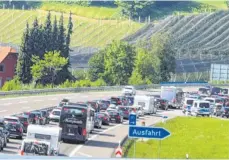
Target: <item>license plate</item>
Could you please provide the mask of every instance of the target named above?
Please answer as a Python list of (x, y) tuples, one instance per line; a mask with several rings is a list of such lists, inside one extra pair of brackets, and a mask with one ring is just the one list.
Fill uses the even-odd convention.
[(75, 135), (72, 133), (68, 133), (68, 135), (73, 136)]
[(112, 121), (115, 121), (115, 118), (111, 118)]

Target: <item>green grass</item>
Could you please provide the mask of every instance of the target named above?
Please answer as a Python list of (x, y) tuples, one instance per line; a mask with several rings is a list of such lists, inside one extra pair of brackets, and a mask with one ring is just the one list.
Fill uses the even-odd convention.
[[(213, 118), (199, 117), (177, 117), (177, 118), (170, 120), (165, 124), (159, 124), (156, 126), (161, 126), (165, 128), (171, 132), (171, 136), (161, 142), (161, 148), (159, 153), (159, 140), (151, 140), (144, 142), (136, 142), (136, 158), (158, 158), (158, 154), (160, 158), (185, 158), (186, 154), (189, 154), (189, 159), (198, 159), (210, 158), (214, 159), (218, 158), (224, 158), (229, 159), (229, 120), (222, 120)], [(133, 158), (133, 144), (127, 154), (129, 158)]]
[[(126, 36), (132, 34), (144, 25), (132, 21), (124, 20), (98, 20), (87, 18), (79, 17), (73, 14), (73, 31), (71, 43), (72, 47), (80, 46), (97, 47), (103, 47), (107, 44), (114, 40), (119, 40)], [(40, 23), (44, 23), (47, 13), (46, 11), (38, 10), (29, 10), (25, 11), (19, 10), (0, 10), (0, 41), (4, 43), (9, 43), (20, 44), (22, 35), (26, 25), (27, 20), (31, 26), (35, 17), (38, 17)], [(67, 25), (68, 19), (68, 14), (64, 14), (64, 19), (65, 25)], [(58, 18), (61, 14), (52, 11), (52, 17), (53, 19), (55, 14)]]
[(215, 1), (211, 1), (199, 0), (194, 0), (203, 4), (206, 4), (213, 7), (214, 8), (223, 9), (227, 9), (228, 8), (226, 2), (226, 0)]
[(55, 11), (60, 12), (68, 13), (71, 11), (73, 14), (84, 17), (96, 19), (115, 19), (120, 17), (119, 13), (119, 8), (98, 7), (93, 6), (87, 7), (71, 4), (72, 5), (55, 2), (43, 2), (43, 3), (40, 9), (45, 10)]

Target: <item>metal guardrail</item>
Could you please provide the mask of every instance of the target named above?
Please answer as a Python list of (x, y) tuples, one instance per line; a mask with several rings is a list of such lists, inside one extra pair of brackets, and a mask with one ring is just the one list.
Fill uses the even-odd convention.
[[(99, 87), (86, 87), (68, 88), (61, 88), (43, 89), (28, 90), (10, 91), (5, 91), (7, 92), (2, 91), (0, 92), (0, 96), (15, 95), (31, 95), (46, 93), (53, 93), (64, 92), (68, 93), (75, 92), (82, 92), (99, 91), (117, 91), (121, 90), (124, 86), (103, 86)], [(135, 87), (138, 91), (139, 89), (144, 90), (150, 88), (157, 88), (161, 86), (158, 84), (153, 84), (151, 85), (147, 85), (135, 86)]]
[[(68, 88), (61, 88), (43, 89), (28, 90), (10, 91), (0, 91), (0, 96), (15, 95), (33, 95), (45, 93), (59, 93), (57, 92), (64, 93), (73, 93), (82, 92), (101, 91), (119, 91), (125, 86), (103, 86), (99, 87), (86, 87)], [(228, 86), (229, 88), (229, 84), (219, 84), (219, 85), (207, 83), (163, 83), (159, 84), (143, 85), (134, 86), (137, 90), (141, 90), (154, 89), (160, 88), (162, 86), (167, 86), (192, 87), (201, 87), (210, 85), (217, 86), (226, 87)]]

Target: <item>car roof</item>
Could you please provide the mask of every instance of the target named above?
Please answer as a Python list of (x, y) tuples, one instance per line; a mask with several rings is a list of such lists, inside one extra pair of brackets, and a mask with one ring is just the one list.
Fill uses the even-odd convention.
[(12, 116), (5, 116), (4, 119), (6, 118), (7, 119), (13, 119), (18, 120), (18, 117)]
[(28, 118), (30, 116), (23, 114), (25, 115), (21, 114), (23, 115), (18, 115), (18, 117)]
[(210, 102), (208, 101), (202, 100), (198, 100), (200, 101), (196, 101), (194, 102), (201, 103), (209, 103), (210, 105)]
[(55, 111), (60, 111), (61, 113), (61, 109), (55, 108), (57, 109), (53, 109), (52, 112)]

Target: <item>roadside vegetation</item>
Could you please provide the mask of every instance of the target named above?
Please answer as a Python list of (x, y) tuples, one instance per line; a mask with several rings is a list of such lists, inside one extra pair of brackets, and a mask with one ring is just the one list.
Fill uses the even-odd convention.
[[(169, 157), (170, 158), (176, 158), (185, 159), (187, 153), (190, 159), (209, 159), (207, 158), (216, 159), (229, 159), (229, 152), (228, 148), (229, 144), (229, 135), (228, 131), (229, 125), (229, 121), (214, 118), (198, 117), (199, 118), (193, 117), (178, 117), (168, 121), (165, 124), (161, 123), (155, 125), (165, 128), (171, 132), (171, 136), (166, 139), (161, 141), (161, 147), (159, 151), (159, 140), (150, 140), (142, 142), (137, 140), (136, 145), (136, 158), (160, 158), (164, 159)], [(134, 146), (132, 145), (126, 154), (128, 158), (134, 158), (133, 156)]]

